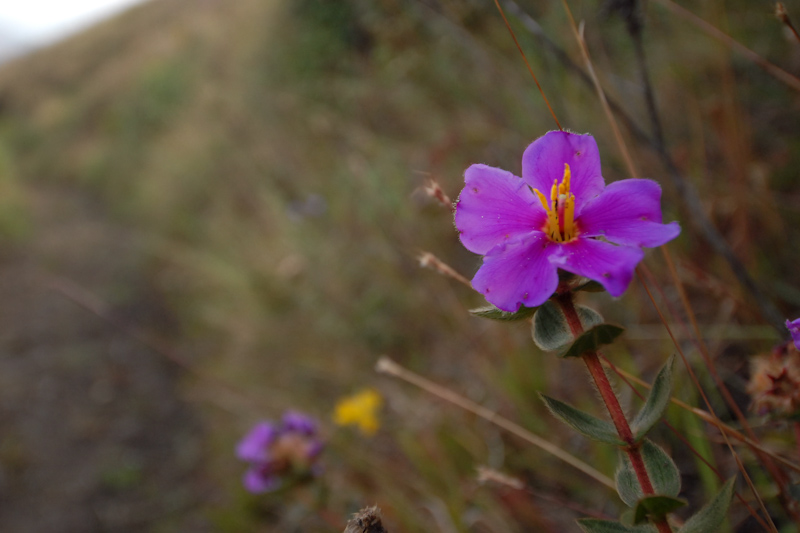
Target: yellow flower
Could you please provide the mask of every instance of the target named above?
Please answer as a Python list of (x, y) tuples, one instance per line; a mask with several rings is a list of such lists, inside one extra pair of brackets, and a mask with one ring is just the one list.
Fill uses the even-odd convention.
[(382, 405), (383, 399), (381, 395), (373, 389), (365, 389), (353, 395), (343, 398), (336, 403), (334, 417), (334, 423), (340, 426), (356, 425), (364, 435), (371, 436), (375, 434), (379, 427), (379, 422), (377, 416), (377, 412)]

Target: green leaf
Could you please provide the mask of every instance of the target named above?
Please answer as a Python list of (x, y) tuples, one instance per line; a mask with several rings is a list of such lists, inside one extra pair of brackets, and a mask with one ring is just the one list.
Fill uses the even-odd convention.
[(583, 531), (587, 533), (655, 533), (656, 529), (651, 525), (648, 524), (636, 526), (628, 526), (619, 522), (596, 519), (580, 519), (576, 521)]
[(617, 326), (606, 324), (600, 324), (581, 334), (578, 338), (561, 357), (581, 357), (585, 352), (596, 351), (601, 345), (610, 344), (625, 330)]
[(641, 488), (631, 463), (627, 456), (624, 452), (620, 452), (620, 458), (619, 465), (615, 474), (615, 480), (617, 491), (621, 499), (630, 507), (634, 507), (638, 501), (643, 495)]
[[(533, 340), (539, 348), (545, 351), (556, 351), (570, 344), (574, 339), (563, 311), (555, 302), (549, 300), (537, 309), (533, 321)], [(602, 323), (602, 316), (594, 310), (584, 306), (575, 306), (582, 325), (585, 330)]]
[(634, 509), (629, 509), (624, 510), (620, 515), (620, 521), (623, 525), (630, 526), (634, 526)]
[(520, 321), (532, 317), (535, 313), (538, 307), (527, 307), (522, 304), (516, 312), (505, 312), (491, 305), (470, 310), (470, 314), (478, 317), (501, 321)]
[(644, 405), (632, 422), (632, 428), (635, 440), (639, 442), (662, 417), (670, 401), (672, 385), (672, 370), (675, 358), (673, 354), (659, 372), (654, 382), (649, 395)]
[(533, 320), (533, 339), (536, 345), (541, 349), (545, 351), (554, 351), (569, 343), (573, 338), (569, 326), (563, 313), (559, 307), (553, 301), (547, 301), (541, 306), (537, 310)]
[(666, 496), (656, 495), (643, 498), (636, 504), (634, 519), (634, 524), (639, 524), (649, 520), (656, 522), (665, 519), (666, 515), (686, 505), (688, 503), (682, 499)]
[(733, 487), (735, 478), (731, 478), (725, 484), (715, 497), (705, 506), (693, 516), (685, 522), (684, 526), (680, 529), (680, 533), (716, 533), (722, 523), (726, 518), (733, 494)]
[(598, 441), (620, 446), (626, 445), (619, 437), (614, 426), (610, 423), (599, 419), (589, 414), (579, 410), (567, 404), (549, 397), (543, 394), (539, 394), (552, 414), (566, 423), (588, 438)]
[(681, 486), (681, 479), (679, 470), (670, 456), (659, 446), (647, 438), (643, 442), (640, 448), (645, 465), (656, 493), (662, 495), (677, 497), (680, 492)]
[[(677, 497), (680, 491), (680, 474), (675, 464), (662, 448), (649, 440), (645, 440), (639, 448), (652, 484), (657, 495)], [(635, 507), (644, 495), (631, 463), (626, 453), (621, 453), (620, 463), (615, 476), (617, 490), (622, 500), (631, 507)]]

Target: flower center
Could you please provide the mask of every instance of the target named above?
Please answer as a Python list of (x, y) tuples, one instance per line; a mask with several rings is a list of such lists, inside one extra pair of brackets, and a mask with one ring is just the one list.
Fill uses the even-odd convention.
[(549, 203), (544, 194), (536, 189), (532, 190), (539, 198), (548, 216), (546, 224), (542, 229), (553, 242), (568, 242), (576, 237), (577, 229), (574, 219), (575, 197), (570, 191), (571, 172), (569, 165), (565, 163), (564, 175), (560, 186), (555, 179), (551, 191)]

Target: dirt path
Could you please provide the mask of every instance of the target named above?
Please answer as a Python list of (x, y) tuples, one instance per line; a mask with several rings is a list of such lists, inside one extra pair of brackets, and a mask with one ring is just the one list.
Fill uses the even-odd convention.
[(32, 201), (33, 234), (25, 244), (0, 253), (0, 482), (0, 531), (12, 533), (131, 531), (208, 531), (201, 504), (207, 495), (201, 472), (203, 448), (199, 419), (176, 392), (180, 372), (167, 361), (50, 288), (43, 273), (56, 274), (87, 289), (112, 305), (115, 312), (168, 336), (170, 320), (148, 282), (145, 259), (131, 232), (111, 225), (88, 199), (69, 191), (38, 191)]

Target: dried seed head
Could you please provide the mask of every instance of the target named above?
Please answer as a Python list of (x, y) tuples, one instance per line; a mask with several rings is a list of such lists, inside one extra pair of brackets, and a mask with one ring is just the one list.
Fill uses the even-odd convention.
[(425, 186), (423, 187), (423, 191), (430, 197), (445, 207), (446, 207), (452, 211), (454, 208), (451, 199), (444, 191), (435, 179), (430, 178)]
[(767, 414), (779, 417), (794, 417), (800, 414), (800, 352), (793, 343), (788, 343), (777, 347), (769, 356), (761, 356), (754, 358), (751, 364), (751, 377), (747, 390), (752, 399), (752, 409), (763, 415)]
[(344, 533), (388, 533), (388, 531), (383, 527), (380, 514), (380, 509), (376, 506), (365, 508), (354, 514), (352, 519), (348, 523)]

